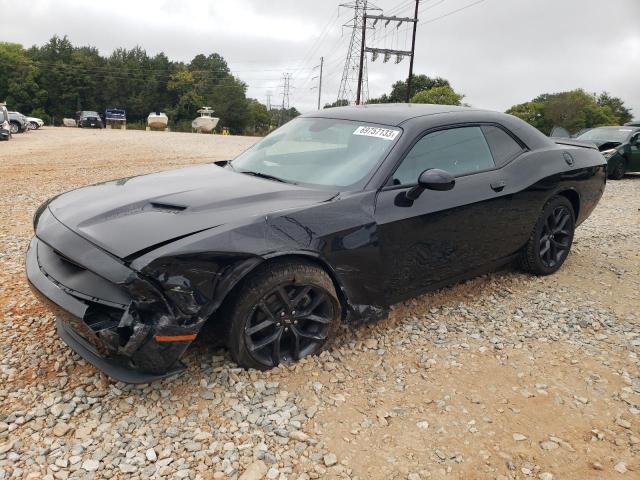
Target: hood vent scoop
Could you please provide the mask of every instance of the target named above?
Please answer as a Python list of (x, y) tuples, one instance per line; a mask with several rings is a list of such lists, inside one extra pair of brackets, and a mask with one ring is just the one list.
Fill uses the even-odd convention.
[(158, 202), (151, 202), (149, 205), (151, 209), (158, 211), (162, 211), (168, 213), (180, 213), (188, 208), (184, 206), (162, 203)]

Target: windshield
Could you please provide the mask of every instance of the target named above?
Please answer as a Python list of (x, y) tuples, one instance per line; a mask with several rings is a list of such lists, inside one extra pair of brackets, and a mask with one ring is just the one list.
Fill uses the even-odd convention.
[(634, 130), (631, 128), (626, 129), (624, 128), (616, 129), (618, 128), (596, 128), (591, 130), (590, 130), (577, 137), (577, 139), (582, 140), (600, 142), (616, 142), (623, 143)]
[(291, 121), (269, 135), (234, 160), (231, 165), (236, 171), (272, 177), (290, 183), (300, 183), (331, 187), (346, 187), (359, 183), (380, 163), (400, 135), (400, 128), (373, 126), (351, 121), (321, 118), (299, 118)]
[(82, 117), (98, 117), (98, 113), (97, 112), (89, 111), (85, 111), (82, 113)]

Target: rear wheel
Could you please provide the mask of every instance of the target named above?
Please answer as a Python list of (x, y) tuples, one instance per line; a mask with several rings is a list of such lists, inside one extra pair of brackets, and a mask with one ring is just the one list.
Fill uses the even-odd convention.
[(228, 347), (236, 363), (246, 368), (269, 369), (282, 363), (287, 364), (295, 362), (306, 356), (320, 352), (333, 336), (341, 318), (341, 308), (331, 279), (324, 270), (310, 263), (283, 261), (265, 265), (247, 279), (232, 298), (226, 310), (231, 323), (228, 340)]
[(10, 125), (10, 130), (11, 134), (16, 134), (20, 132), (20, 128), (19, 124), (15, 122), (11, 122)]
[(626, 165), (624, 159), (618, 159), (612, 167), (609, 173), (608, 178), (615, 180), (619, 180), (623, 178), (626, 172)]
[(537, 275), (548, 275), (554, 273), (562, 266), (568, 255), (572, 244), (575, 227), (575, 218), (573, 208), (569, 200), (561, 196), (556, 196), (549, 200), (545, 206), (535, 226), (527, 244), (521, 254), (521, 265), (524, 270)]

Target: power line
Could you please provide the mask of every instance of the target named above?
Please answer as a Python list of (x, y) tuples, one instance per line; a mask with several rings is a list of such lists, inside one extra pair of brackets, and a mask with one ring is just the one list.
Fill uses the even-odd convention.
[(487, 0), (477, 0), (477, 1), (442, 15), (426, 21), (423, 23), (432, 23), (439, 20), (447, 17), (467, 9), (484, 2)]

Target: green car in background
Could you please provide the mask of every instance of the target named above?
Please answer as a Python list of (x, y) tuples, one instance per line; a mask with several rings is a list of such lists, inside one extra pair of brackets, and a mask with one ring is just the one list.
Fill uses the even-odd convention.
[(608, 164), (608, 178), (616, 180), (622, 179), (626, 172), (636, 172), (640, 171), (640, 127), (634, 126), (611, 126), (609, 127), (600, 127), (591, 129), (580, 135), (575, 139), (582, 141), (594, 143), (607, 160)]

